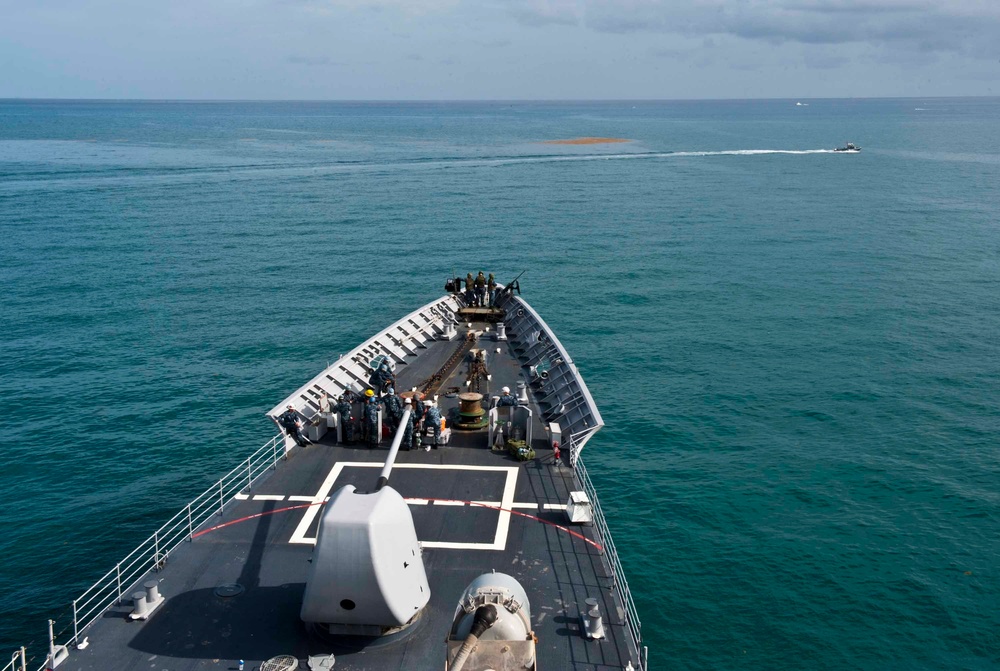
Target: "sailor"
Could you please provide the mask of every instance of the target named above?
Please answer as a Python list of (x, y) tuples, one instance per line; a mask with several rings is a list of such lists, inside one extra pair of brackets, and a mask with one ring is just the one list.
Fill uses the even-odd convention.
[(496, 294), (497, 288), (497, 283), (494, 277), (494, 273), (490, 273), (488, 277), (487, 285), (489, 301), (489, 304), (491, 307), (495, 305)]
[(474, 305), (474, 279), (470, 271), (465, 278), (465, 301), (468, 307)]
[(381, 400), (385, 407), (393, 430), (397, 428), (403, 412), (403, 402), (401, 398), (395, 394), (394, 388), (390, 386), (387, 390), (385, 395)]
[(512, 406), (517, 406), (518, 402), (517, 398), (511, 394), (511, 389), (505, 385), (502, 389), (502, 394), (498, 398), (496, 405), (497, 407)]
[(368, 448), (375, 448), (378, 444), (378, 408), (379, 404), (372, 389), (365, 390), (364, 409), (364, 425), (366, 441)]
[(479, 307), (485, 306), (485, 302), (487, 281), (483, 271), (479, 271), (478, 275), (474, 281), (476, 305)]
[(415, 428), (418, 434), (418, 441), (419, 439), (419, 433), (426, 410), (423, 400), (423, 394), (415, 391), (412, 397), (413, 401), (413, 412)]
[(407, 397), (404, 401), (404, 411), (408, 409), (412, 411), (411, 412), (406, 421), (404, 427), (404, 432), (401, 444), (401, 449), (410, 450), (414, 448), (414, 439), (417, 438), (415, 427), (415, 419), (412, 410), (413, 404), (411, 398)]
[(301, 422), (298, 414), (293, 405), (288, 405), (286, 411), (278, 417), (278, 422), (285, 431), (289, 437), (293, 438), (297, 445), (302, 447), (312, 443), (301, 431)]
[[(435, 401), (428, 401), (428, 406), (425, 417), (426, 423), (433, 433), (433, 445), (436, 449), (440, 443), (442, 415)], [(428, 444), (424, 449), (429, 451), (432, 444)]]
[(324, 424), (328, 427), (331, 426), (330, 419), (332, 415), (332, 403), (328, 393), (324, 389), (318, 401), (318, 407), (319, 415), (322, 419)]
[(340, 420), (342, 428), (342, 435), (345, 443), (351, 443), (354, 439), (354, 426), (351, 415), (352, 409), (352, 404), (348, 401), (345, 393), (339, 397), (338, 402), (335, 407), (335, 411), (340, 414)]
[(390, 365), (388, 355), (384, 355), (374, 375), (377, 381), (378, 389), (382, 392), (386, 391), (387, 387), (395, 384), (395, 378)]

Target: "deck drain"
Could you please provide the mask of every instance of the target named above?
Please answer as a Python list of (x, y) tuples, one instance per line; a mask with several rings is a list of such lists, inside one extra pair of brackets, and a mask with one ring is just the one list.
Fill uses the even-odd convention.
[(215, 588), (214, 593), (217, 596), (224, 598), (229, 598), (234, 597), (244, 592), (244, 587), (237, 583), (226, 583)]
[(296, 671), (299, 667), (299, 662), (297, 658), (289, 655), (280, 655), (264, 662), (260, 667), (260, 671)]

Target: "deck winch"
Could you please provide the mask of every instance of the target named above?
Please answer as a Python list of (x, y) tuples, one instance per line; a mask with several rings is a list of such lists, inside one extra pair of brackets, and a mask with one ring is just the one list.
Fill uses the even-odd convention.
[(486, 416), (486, 412), (482, 407), (483, 394), (475, 392), (458, 393), (459, 405), (458, 413), (459, 419), (454, 425), (456, 429), (471, 430), (475, 430), (483, 428), (487, 426), (488, 420)]

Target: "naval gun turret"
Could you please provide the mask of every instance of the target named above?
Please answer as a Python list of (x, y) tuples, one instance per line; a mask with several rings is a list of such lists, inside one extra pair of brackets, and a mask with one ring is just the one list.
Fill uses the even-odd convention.
[(317, 539), (300, 615), (302, 621), (316, 626), (323, 634), (355, 636), (383, 636), (404, 630), (417, 620), (430, 598), (430, 590), (411, 513), (404, 499), (388, 482), (410, 412), (407, 408), (394, 438), (390, 451), (373, 491), (361, 492), (353, 485), (346, 485), (333, 494), (323, 510), (319, 524)]
[(457, 607), (447, 645), (446, 671), (483, 671), (499, 669), (516, 669), (526, 671), (536, 671), (535, 637), (531, 627), (530, 607), (525, 590), (515, 578), (495, 571), (481, 575), (471, 582), (464, 592)]

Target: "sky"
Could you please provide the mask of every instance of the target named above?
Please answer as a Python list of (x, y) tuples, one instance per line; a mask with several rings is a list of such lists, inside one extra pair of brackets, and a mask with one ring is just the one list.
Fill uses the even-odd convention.
[(408, 100), (793, 98), (1000, 95), (1000, 0), (406, 0), (0, 0), (0, 98)]

